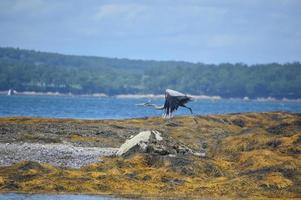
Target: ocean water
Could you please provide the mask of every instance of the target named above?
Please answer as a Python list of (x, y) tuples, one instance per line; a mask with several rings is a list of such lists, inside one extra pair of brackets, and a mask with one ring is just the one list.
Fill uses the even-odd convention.
[[(119, 119), (145, 117), (158, 116), (162, 116), (162, 111), (148, 107), (138, 106), (135, 104), (143, 103), (148, 101), (151, 99), (133, 99), (109, 97), (76, 96), (6, 96), (2, 95), (0, 98), (0, 117), (9, 116), (25, 116), (44, 117), (67, 118), (92, 119)], [(301, 102), (269, 101), (255, 101), (231, 100), (224, 99), (220, 100), (194, 100), (186, 105), (190, 106), (195, 114), (200, 115), (248, 112), (284, 111), (301, 113)], [(175, 115), (190, 115), (189, 110), (181, 107), (175, 112)], [(155, 99), (151, 102), (160, 105), (164, 103), (164, 99)]]
[(4, 194), (0, 194), (0, 200), (113, 200), (122, 199), (120, 198), (107, 197), (96, 195), (76, 195), (64, 194), (58, 195), (52, 194), (54, 195), (48, 194), (34, 194), (16, 193), (2, 193)]

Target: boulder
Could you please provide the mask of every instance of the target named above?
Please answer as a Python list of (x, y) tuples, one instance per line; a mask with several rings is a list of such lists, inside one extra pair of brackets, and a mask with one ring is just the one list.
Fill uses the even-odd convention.
[(136, 152), (145, 152), (147, 148), (149, 143), (158, 141), (162, 141), (163, 139), (161, 135), (162, 134), (157, 131), (145, 131), (141, 132), (135, 136), (128, 140), (126, 140), (126, 142), (122, 144), (116, 154), (118, 156), (126, 156)]
[(141, 132), (135, 136), (133, 137), (132, 137), (123, 144), (120, 147), (116, 154), (117, 156), (121, 156), (126, 157), (135, 153), (144, 153), (163, 156), (192, 155), (203, 157), (205, 156), (204, 153), (198, 152), (200, 153), (196, 153), (186, 146), (177, 142), (173, 139), (165, 135), (164, 138), (161, 133), (155, 130), (151, 131), (145, 131)]

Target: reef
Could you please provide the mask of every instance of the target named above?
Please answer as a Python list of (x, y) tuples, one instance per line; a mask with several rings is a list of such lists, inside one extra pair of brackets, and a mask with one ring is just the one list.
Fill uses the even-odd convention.
[[(21, 117), (0, 118), (0, 144), (21, 146), (37, 144), (44, 145), (68, 145), (69, 149), (100, 149), (110, 148), (116, 152), (121, 145), (143, 131), (152, 131), (160, 134), (160, 141), (153, 140), (140, 150), (135, 150), (125, 156), (117, 156), (115, 152), (107, 155), (97, 155), (100, 159), (92, 162), (81, 162), (80, 166), (74, 167), (62, 164), (58, 165), (46, 161), (22, 159), (5, 164), (4, 159), (15, 158), (12, 154), (0, 152), (0, 192), (60, 193), (87, 194), (97, 194), (127, 197), (182, 198), (192, 199), (209, 198), (248, 198), (252, 199), (273, 198), (285, 199), (294, 198), (301, 198), (301, 115), (296, 113), (278, 112), (267, 113), (240, 113), (221, 115), (195, 116), (181, 116), (170, 119), (154, 118), (146, 118), (119, 120), (90, 120), (56, 119)], [(84, 160), (86, 154), (79, 154)]]

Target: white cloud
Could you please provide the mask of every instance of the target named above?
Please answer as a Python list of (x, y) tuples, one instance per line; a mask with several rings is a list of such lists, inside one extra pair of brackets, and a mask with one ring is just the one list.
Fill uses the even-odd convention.
[(97, 11), (94, 17), (97, 20), (103, 20), (109, 18), (124, 17), (127, 19), (131, 19), (137, 17), (139, 17), (139, 15), (142, 15), (146, 8), (146, 6), (141, 4), (125, 4), (119, 3), (121, 4), (114, 3), (116, 4), (107, 4), (100, 6), (100, 7)]

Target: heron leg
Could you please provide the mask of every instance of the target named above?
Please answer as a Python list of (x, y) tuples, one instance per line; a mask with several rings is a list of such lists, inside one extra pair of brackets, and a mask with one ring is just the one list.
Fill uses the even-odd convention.
[(163, 118), (167, 118), (168, 113), (168, 109), (166, 108), (164, 108)]
[(173, 117), (172, 116), (171, 108), (169, 108), (169, 118)]
[(187, 105), (182, 105), (182, 107), (184, 107), (190, 110), (191, 114), (193, 114), (192, 109), (191, 108), (186, 106)]
[(164, 107), (162, 117), (165, 118), (167, 118), (168, 114), (168, 112), (169, 110), (165, 108)]

